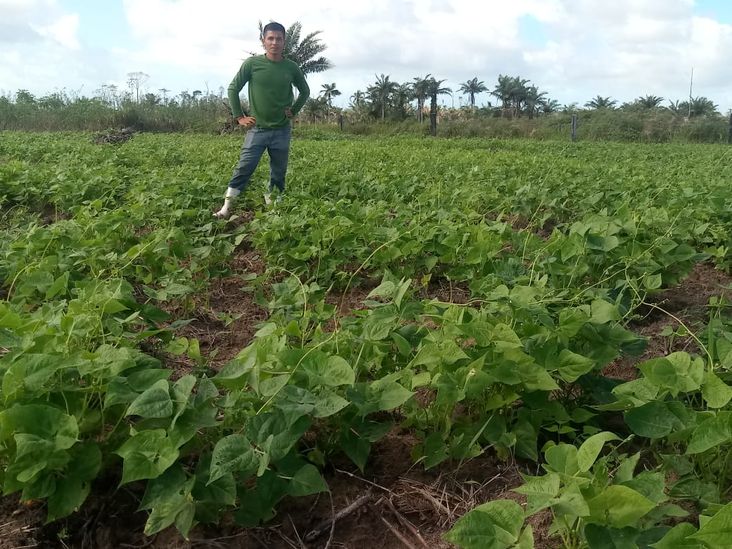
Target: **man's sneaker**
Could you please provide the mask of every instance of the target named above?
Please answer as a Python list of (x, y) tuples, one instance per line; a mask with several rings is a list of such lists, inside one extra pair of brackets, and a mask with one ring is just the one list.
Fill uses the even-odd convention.
[(271, 205), (272, 203), (271, 192), (270, 194), (269, 192), (264, 194), (264, 201), (266, 205)]

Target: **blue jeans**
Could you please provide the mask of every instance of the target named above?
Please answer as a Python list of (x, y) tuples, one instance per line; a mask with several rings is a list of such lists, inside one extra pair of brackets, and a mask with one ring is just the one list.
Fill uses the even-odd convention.
[(287, 168), (291, 135), (291, 125), (280, 128), (268, 129), (255, 127), (247, 132), (241, 151), (239, 161), (228, 186), (243, 191), (248, 185), (249, 181), (259, 162), (266, 149), (270, 159), (270, 177), (269, 190), (272, 191), (276, 187), (282, 193), (285, 189), (285, 179)]

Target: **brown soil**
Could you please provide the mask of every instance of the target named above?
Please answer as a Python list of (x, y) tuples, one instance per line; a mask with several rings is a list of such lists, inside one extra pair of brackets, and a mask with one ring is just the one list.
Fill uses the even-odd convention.
[(71, 215), (65, 212), (59, 210), (55, 205), (51, 204), (46, 204), (43, 208), (39, 215), (40, 215), (42, 225), (47, 226), (62, 220), (67, 220), (71, 218)]
[[(193, 296), (193, 311), (188, 313), (177, 306), (166, 311), (174, 318), (192, 319), (192, 322), (177, 331), (175, 336), (198, 340), (200, 350), (205, 366), (217, 370), (236, 355), (251, 342), (259, 324), (267, 318), (268, 312), (255, 302), (255, 297), (249, 282), (244, 279), (244, 275), (252, 274), (261, 275), (266, 270), (260, 255), (253, 250), (247, 249), (239, 252), (233, 257), (230, 263), (232, 274), (228, 277), (211, 279), (206, 294)], [(164, 362), (175, 372), (174, 378), (189, 373), (197, 367), (196, 363), (186, 355), (179, 356), (163, 353)]]
[(673, 352), (684, 351), (698, 354), (700, 350), (693, 337), (686, 335), (669, 337), (660, 335), (667, 327), (677, 332), (683, 327), (671, 315), (682, 321), (689, 330), (696, 334), (703, 328), (707, 321), (707, 305), (711, 297), (728, 296), (732, 295), (732, 276), (715, 268), (711, 263), (698, 263), (685, 279), (675, 286), (659, 293), (650, 301), (651, 305), (643, 305), (638, 312), (642, 317), (629, 323), (629, 329), (648, 339), (648, 346), (640, 357), (625, 357), (615, 360), (602, 371), (605, 376), (626, 381), (638, 378), (637, 364), (652, 358), (665, 356)]
[(9, 496), (0, 497), (0, 549), (17, 549), (23, 547), (40, 547), (40, 528), (45, 518), (45, 511), (40, 504), (20, 504), (18, 495)]
[(436, 300), (445, 303), (465, 304), (469, 302), (471, 298), (471, 293), (466, 282), (454, 282), (444, 279), (431, 280), (429, 284), (421, 289), (420, 296), (424, 299)]
[[(509, 490), (521, 484), (518, 465), (499, 462), (494, 456), (485, 455), (462, 464), (448, 463), (429, 471), (413, 464), (411, 454), (416, 441), (412, 435), (396, 428), (374, 446), (367, 470), (361, 474), (346, 458), (335, 459), (333, 467), (324, 474), (331, 493), (285, 500), (279, 505), (277, 517), (265, 527), (250, 529), (239, 528), (226, 518), (217, 527), (197, 526), (191, 531), (189, 540), (184, 540), (173, 527), (147, 539), (142, 533), (146, 515), (136, 511), (142, 491), (138, 485), (116, 490), (116, 479), (107, 479), (105, 486), (97, 486), (81, 511), (68, 519), (44, 527), (40, 526), (45, 512), (41, 507), (23, 509), (15, 529), (17, 536), (1, 538), (0, 549), (21, 547), (76, 548), (149, 547), (155, 549), (204, 547), (225, 548), (313, 549), (328, 547), (347, 549), (378, 547), (385, 549), (403, 549), (410, 546), (417, 548), (447, 549), (453, 546), (441, 538), (457, 519), (477, 505), (493, 499), (506, 498), (525, 504), (525, 498)], [(549, 516), (545, 513), (529, 518), (538, 548), (546, 549), (559, 546), (547, 536)], [(331, 534), (332, 516), (356, 503), (357, 507), (336, 521)], [(17, 498), (3, 498), (9, 509), (17, 505)]]

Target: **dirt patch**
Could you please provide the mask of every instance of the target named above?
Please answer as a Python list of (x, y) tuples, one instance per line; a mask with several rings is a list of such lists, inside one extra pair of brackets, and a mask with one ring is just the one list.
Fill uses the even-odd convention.
[[(711, 263), (697, 263), (689, 276), (675, 286), (663, 291), (649, 299), (650, 305), (642, 305), (637, 312), (641, 316), (627, 325), (630, 330), (647, 338), (649, 345), (640, 357), (624, 357), (616, 360), (603, 369), (603, 376), (628, 381), (638, 378), (637, 364), (653, 358), (666, 356), (671, 353), (682, 351), (699, 354), (701, 350), (693, 337), (689, 335), (676, 319), (681, 320), (689, 330), (697, 334), (703, 329), (707, 321), (707, 305), (711, 297), (732, 295), (732, 276), (715, 268)], [(674, 335), (664, 335), (672, 331)]]
[(41, 504), (20, 504), (18, 494), (0, 497), (0, 549), (16, 549), (22, 547), (42, 547), (41, 542), (40, 526), (45, 518), (45, 510)]
[[(652, 303), (668, 312), (681, 317), (683, 321), (693, 323), (706, 321), (706, 309), (710, 298), (716, 296), (732, 296), (732, 276), (715, 268), (713, 264), (705, 262), (696, 264), (690, 274), (676, 286), (665, 290), (653, 298)], [(659, 316), (667, 316), (662, 311), (651, 307), (645, 316), (650, 321), (655, 321)]]
[(154, 353), (170, 368), (174, 371), (173, 379), (192, 372), (198, 368), (206, 368), (216, 371), (252, 341), (260, 323), (267, 319), (268, 311), (255, 302), (255, 294), (248, 279), (249, 275), (262, 275), (266, 270), (266, 265), (260, 255), (252, 249), (242, 249), (233, 256), (229, 265), (232, 274), (225, 277), (211, 279), (205, 292), (192, 296), (192, 304), (185, 308), (182, 303), (160, 304), (161, 308), (171, 316), (170, 322), (181, 319), (192, 321), (176, 331), (176, 337), (183, 337), (197, 340), (202, 358), (197, 362), (186, 353), (179, 355), (163, 352)]
[(71, 215), (66, 212), (59, 210), (57, 206), (52, 204), (45, 204), (39, 215), (41, 219), (41, 225), (47, 226), (62, 220), (67, 220), (71, 218)]
[[(143, 533), (146, 514), (136, 511), (144, 489), (140, 482), (117, 489), (117, 479), (100, 480), (80, 512), (64, 520), (41, 528), (45, 512), (40, 506), (31, 509), (31, 514), (21, 514), (14, 528), (32, 533), (32, 537), (0, 538), (0, 548), (18, 548), (31, 542), (33, 547), (74, 549), (132, 547), (148, 547), (155, 549), (214, 547), (287, 549), (291, 547), (360, 549), (366, 547), (401, 549), (411, 546), (418, 548), (447, 549), (453, 546), (441, 538), (458, 518), (477, 505), (493, 499), (508, 498), (524, 503), (522, 497), (509, 491), (522, 483), (517, 464), (499, 462), (493, 455), (485, 455), (461, 464), (447, 463), (428, 471), (413, 463), (411, 453), (418, 440), (411, 434), (396, 428), (375, 445), (365, 472), (360, 472), (344, 457), (335, 457), (324, 474), (331, 493), (284, 500), (278, 508), (278, 515), (266, 527), (243, 529), (235, 526), (228, 516), (215, 526), (199, 525), (191, 531), (189, 540), (184, 540), (173, 527), (147, 539)], [(530, 519), (538, 548), (557, 547), (547, 537), (548, 519), (538, 514)], [(4, 498), (0, 525), (10, 521), (17, 505), (17, 498)], [(331, 529), (333, 515), (340, 512), (340, 516)]]
[(428, 285), (420, 290), (420, 297), (424, 299), (436, 300), (444, 303), (467, 304), (471, 298), (471, 294), (467, 282), (454, 282), (444, 279), (431, 280)]

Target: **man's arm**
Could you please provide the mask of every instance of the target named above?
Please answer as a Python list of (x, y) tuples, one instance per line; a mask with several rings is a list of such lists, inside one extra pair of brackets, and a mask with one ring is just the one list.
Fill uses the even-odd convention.
[(247, 59), (241, 66), (239, 70), (230, 84), (228, 90), (228, 94), (229, 102), (234, 119), (236, 120), (243, 116), (239, 94), (251, 77), (251, 69), (250, 64)]
[(300, 68), (298, 66), (294, 80), (294, 84), (298, 91), (298, 96), (291, 109), (292, 115), (296, 116), (300, 111), (309, 97), (310, 93), (310, 89)]

